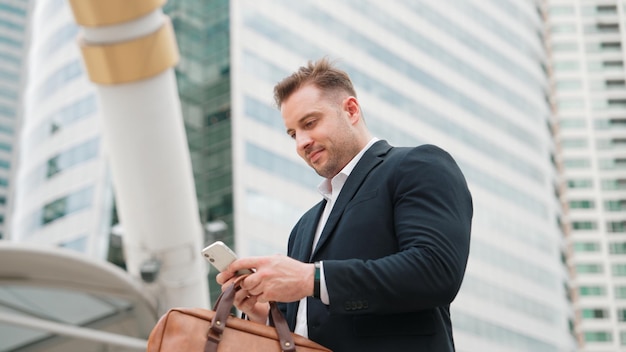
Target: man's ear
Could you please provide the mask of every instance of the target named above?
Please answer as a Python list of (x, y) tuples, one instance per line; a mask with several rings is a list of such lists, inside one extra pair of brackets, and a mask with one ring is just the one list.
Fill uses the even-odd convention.
[(344, 109), (348, 114), (350, 118), (353, 123), (357, 122), (360, 116), (360, 107), (358, 101), (355, 97), (351, 96), (350, 96), (344, 100)]

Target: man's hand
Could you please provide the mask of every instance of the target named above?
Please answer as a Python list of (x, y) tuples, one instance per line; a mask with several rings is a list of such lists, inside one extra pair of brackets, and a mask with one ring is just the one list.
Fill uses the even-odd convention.
[[(313, 294), (313, 282), (315, 269), (313, 264), (301, 262), (283, 255), (274, 256), (241, 258), (230, 264), (228, 268), (217, 276), (217, 282), (223, 285), (231, 283), (237, 271), (244, 269), (255, 269), (255, 272), (244, 279), (241, 285), (242, 289), (236, 294), (240, 297), (247, 298), (238, 302), (249, 308), (257, 307), (257, 305), (271, 301), (284, 302), (291, 302), (296, 301)], [(238, 306), (243, 312), (247, 311)]]

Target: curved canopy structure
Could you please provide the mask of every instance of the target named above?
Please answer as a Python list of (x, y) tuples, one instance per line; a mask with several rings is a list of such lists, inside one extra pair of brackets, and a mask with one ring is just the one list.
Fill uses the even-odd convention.
[(147, 337), (158, 318), (154, 302), (142, 292), (140, 285), (123, 270), (107, 262), (95, 261), (91, 258), (69, 250), (38, 245), (0, 242), (0, 351), (26, 350), (31, 351), (78, 351), (99, 350), (134, 351), (145, 350)]

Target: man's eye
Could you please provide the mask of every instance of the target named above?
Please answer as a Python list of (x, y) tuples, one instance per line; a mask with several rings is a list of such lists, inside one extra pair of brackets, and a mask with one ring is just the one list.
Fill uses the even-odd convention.
[(290, 133), (289, 136), (290, 138), (295, 139), (296, 135), (295, 133)]

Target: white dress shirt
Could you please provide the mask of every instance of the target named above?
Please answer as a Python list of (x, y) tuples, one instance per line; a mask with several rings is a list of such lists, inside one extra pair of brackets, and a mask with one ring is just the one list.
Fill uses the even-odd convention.
[[(313, 243), (312, 249), (315, 249), (320, 238), (323, 229), (342, 188), (349, 175), (363, 155), (373, 144), (380, 139), (374, 137), (368, 143), (340, 172), (331, 179), (325, 179), (319, 184), (318, 189), (326, 201), (324, 210), (317, 227)], [(307, 311), (307, 297), (301, 299), (299, 304), (294, 332), (308, 338)], [(323, 269), (323, 262), (321, 262), (320, 293), (321, 301), (327, 306), (330, 302)]]

